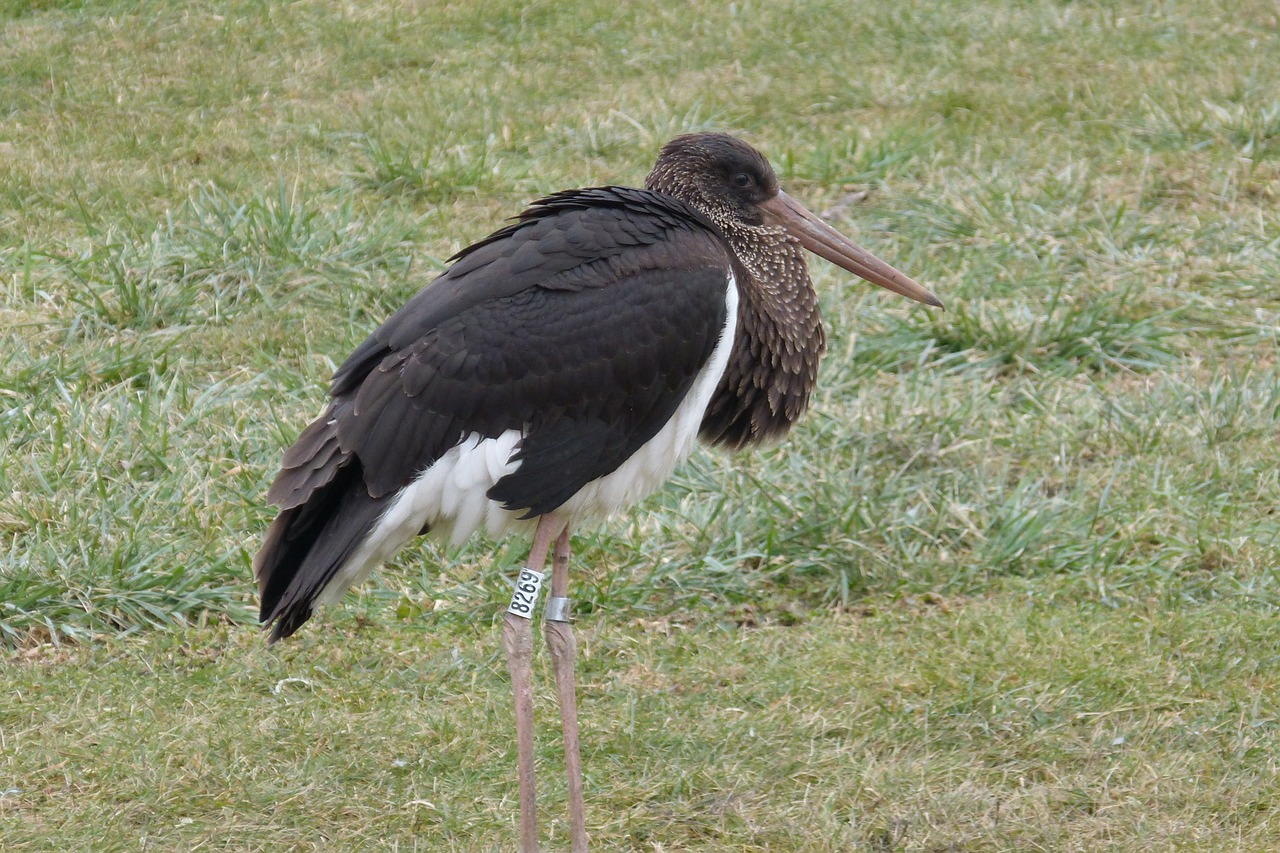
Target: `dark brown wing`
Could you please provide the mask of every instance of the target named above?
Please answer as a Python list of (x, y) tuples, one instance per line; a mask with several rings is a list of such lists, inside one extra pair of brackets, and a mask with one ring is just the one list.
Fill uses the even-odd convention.
[(530, 517), (552, 511), (589, 482), (613, 471), (666, 424), (711, 353), (724, 326), (731, 257), (717, 230), (682, 204), (654, 193), (617, 187), (562, 193), (535, 204), (516, 222), (461, 253), (443, 276), (419, 293), (353, 352), (333, 378), (331, 407), (290, 448), (268, 497), (282, 508), (254, 564), (262, 595), (261, 617), (285, 637), (305, 621), (314, 598), (363, 539), (395, 494), (469, 433), (492, 437), (512, 428), (523, 431), (518, 470), (497, 483), (488, 496)]

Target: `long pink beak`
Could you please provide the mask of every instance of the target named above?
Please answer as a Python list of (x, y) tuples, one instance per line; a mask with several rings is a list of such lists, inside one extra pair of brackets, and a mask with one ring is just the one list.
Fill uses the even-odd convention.
[(942, 308), (943, 304), (935, 295), (912, 279), (845, 237), (783, 191), (779, 191), (775, 197), (760, 205), (767, 222), (782, 227), (799, 240), (804, 248), (848, 271), (874, 284), (927, 305)]

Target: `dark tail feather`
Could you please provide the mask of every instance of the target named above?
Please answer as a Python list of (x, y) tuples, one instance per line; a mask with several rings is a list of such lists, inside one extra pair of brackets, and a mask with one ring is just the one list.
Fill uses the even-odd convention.
[(271, 629), (270, 642), (275, 642), (296, 632), (311, 617), (314, 601), (371, 530), (392, 496), (372, 498), (365, 487), (359, 462), (352, 456), (328, 483), (314, 490), (302, 504), (281, 511), (268, 530), (262, 547), (254, 560), (254, 569), (260, 592), (260, 622)]

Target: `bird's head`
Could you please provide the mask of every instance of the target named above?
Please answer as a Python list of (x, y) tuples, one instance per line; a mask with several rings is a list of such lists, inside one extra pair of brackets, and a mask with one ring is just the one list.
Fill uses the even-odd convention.
[(735, 137), (721, 133), (696, 133), (676, 137), (664, 146), (652, 171), (646, 180), (646, 188), (676, 197), (708, 215), (718, 223), (728, 220), (750, 225), (764, 224), (764, 213), (761, 206), (779, 193), (778, 180), (769, 162), (760, 152)]
[(731, 236), (745, 228), (758, 234), (784, 233), (809, 251), (874, 284), (928, 305), (942, 307), (941, 301), (921, 285), (845, 237), (780, 189), (776, 174), (766, 158), (752, 146), (728, 134), (711, 132), (682, 135), (665, 144), (646, 182), (646, 188), (675, 197), (703, 213)]

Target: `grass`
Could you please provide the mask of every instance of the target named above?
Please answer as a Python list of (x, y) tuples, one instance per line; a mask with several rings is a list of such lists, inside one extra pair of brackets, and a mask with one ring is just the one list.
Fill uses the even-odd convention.
[[(212, 849), (507, 849), (513, 836), (515, 789), (504, 671), (493, 623), (521, 542), (413, 549), (290, 644), (267, 650), (252, 627), (251, 557), (270, 514), (262, 499), (281, 452), (318, 408), (334, 364), (458, 250), (541, 193), (576, 185), (639, 182), (664, 139), (689, 129), (734, 129), (768, 152), (790, 192), (944, 297), (947, 313), (914, 308), (813, 264), (832, 343), (813, 410), (783, 445), (741, 456), (701, 453), (638, 512), (576, 538), (589, 825), (600, 850), (1276, 850), (1276, 610), (1280, 603), (1280, 290), (1280, 69), (1280, 25), (1269, 3), (875, 3), (712, 4), (571, 2), (203, 4), (88, 0), (0, 5), (0, 695), (0, 848), (17, 850)], [(563, 790), (552, 726), (539, 733), (546, 840), (563, 847)], [(539, 673), (539, 720), (555, 718), (546, 673)]]
[[(1277, 628), (1271, 615), (1201, 604), (1171, 615), (1154, 606), (1119, 609), (1038, 596), (949, 601), (932, 596), (805, 620), (804, 626), (745, 628), (730, 620), (594, 619), (585, 631), (581, 679), (593, 836), (601, 849), (1091, 849), (1131, 837), (1162, 849), (1261, 849), (1275, 834)], [(494, 735), (509, 728), (504, 676), (490, 640), (474, 631), (375, 626), (342, 617), (327, 630), (279, 653), (264, 649), (250, 632), (223, 629), (176, 631), (94, 647), (32, 650), (15, 667), (12, 690), (37, 704), (59, 694), (55, 711), (7, 727), (7, 749), (25, 757), (33, 790), (10, 796), (11, 840), (42, 850), (95, 835), (115, 843), (93, 849), (392, 847), (398, 849), (502, 849), (510, 834), (509, 757)], [(556, 772), (541, 779), (553, 843), (564, 841), (564, 785)], [(546, 737), (539, 757), (553, 770), (560, 756)], [(536, 710), (554, 720), (554, 699), (543, 690)]]

